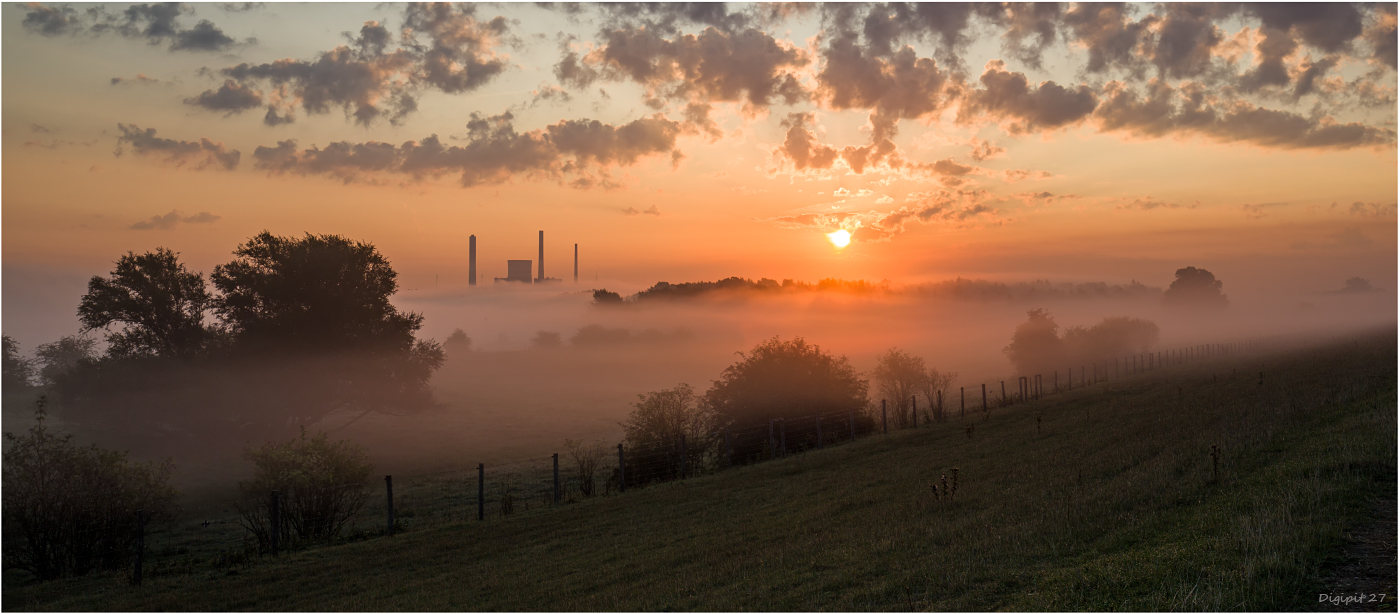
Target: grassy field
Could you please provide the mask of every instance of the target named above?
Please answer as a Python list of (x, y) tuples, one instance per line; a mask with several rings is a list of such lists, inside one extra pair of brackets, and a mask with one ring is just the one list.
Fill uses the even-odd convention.
[[(1302, 350), (1216, 359), (1170, 368), (942, 423), (675, 483), (479, 521), (443, 513), (394, 536), (377, 536), (270, 557), (231, 556), (161, 571), (134, 589), (117, 573), (33, 585), (7, 573), (4, 610), (997, 610), (1294, 610), (1312, 607), (1351, 530), (1370, 520), (1379, 501), (1396, 499), (1396, 347), (1394, 330)], [(931, 486), (958, 469), (957, 495), (933, 497)], [(1210, 452), (1213, 444), (1221, 449), (1217, 475)], [(424, 497), (418, 507), (447, 506)]]

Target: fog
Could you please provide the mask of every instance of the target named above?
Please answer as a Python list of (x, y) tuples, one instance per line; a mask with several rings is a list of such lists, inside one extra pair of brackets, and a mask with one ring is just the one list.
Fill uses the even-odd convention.
[[(608, 306), (594, 304), (591, 284), (491, 284), (399, 293), (394, 301), (398, 308), (425, 315), (421, 338), (445, 339), (459, 327), (473, 340), (469, 352), (455, 347), (431, 381), (436, 406), (407, 416), (340, 410), (306, 426), (366, 445), (379, 474), (449, 470), (559, 452), (565, 439), (620, 441), (622, 422), (639, 394), (687, 382), (702, 392), (744, 351), (767, 338), (800, 336), (833, 354), (846, 356), (859, 372), (871, 371), (879, 354), (895, 346), (924, 359), (930, 367), (959, 373), (954, 385), (972, 388), (1014, 378), (1014, 370), (1003, 350), (1030, 308), (1046, 308), (1061, 327), (1090, 326), (1111, 315), (1147, 319), (1160, 326), (1159, 350), (1274, 336), (1327, 336), (1396, 322), (1396, 295), (1394, 288), (1362, 293), (1285, 292), (1245, 295), (1229, 293), (1230, 280), (1225, 280), (1229, 307), (1212, 312), (1164, 307), (1159, 288), (1149, 288), (1135, 296), (1098, 297), (1025, 290), (999, 296), (956, 296), (938, 289), (889, 287), (876, 291), (713, 292), (685, 299), (640, 301)], [(83, 440), (130, 451), (139, 460), (174, 456), (181, 488), (227, 488), (250, 471), (240, 451), (258, 435), (250, 431), (192, 432), (167, 424), (117, 423), (55, 409), (55, 422)], [(628, 330), (625, 341), (586, 344), (571, 341), (586, 326)], [(22, 430), (32, 407), (10, 401), (5, 406), (5, 430)], [(559, 346), (542, 348), (531, 342), (541, 331), (559, 334)], [(7, 333), (15, 337), (17, 317), (7, 312)]]

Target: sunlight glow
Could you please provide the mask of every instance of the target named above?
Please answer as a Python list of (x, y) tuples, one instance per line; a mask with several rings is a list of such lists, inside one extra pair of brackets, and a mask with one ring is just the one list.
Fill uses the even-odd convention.
[(850, 242), (851, 236), (849, 232), (843, 229), (827, 234), (827, 238), (838, 248), (845, 248)]

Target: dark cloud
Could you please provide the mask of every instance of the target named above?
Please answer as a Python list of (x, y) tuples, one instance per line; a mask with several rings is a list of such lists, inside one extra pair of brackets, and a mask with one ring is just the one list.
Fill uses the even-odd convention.
[(93, 35), (115, 34), (124, 37), (144, 40), (153, 45), (170, 42), (169, 51), (201, 51), (218, 52), (230, 50), (238, 43), (209, 20), (201, 20), (192, 28), (183, 28), (180, 16), (195, 12), (191, 6), (179, 2), (133, 4), (118, 13), (109, 12), (108, 7), (100, 5), (88, 9), (81, 14), (66, 5), (45, 6), (37, 3), (28, 4), (23, 26), (30, 31), (49, 36), (83, 33)]
[(747, 13), (730, 11), (724, 2), (619, 2), (593, 5), (602, 14), (605, 31), (628, 28), (640, 28), (659, 32), (669, 35), (676, 34), (682, 25), (712, 27), (722, 32), (730, 33), (745, 29), (752, 19)]
[(177, 210), (173, 210), (167, 214), (154, 216), (147, 220), (134, 223), (129, 228), (135, 230), (167, 230), (175, 228), (179, 223), (193, 223), (198, 224), (214, 222), (222, 218), (209, 212), (202, 212), (189, 216), (184, 216)]
[(1393, 3), (1377, 3), (1370, 17), (1373, 23), (1364, 33), (1364, 38), (1372, 47), (1372, 59), (1393, 70), (1397, 69), (1397, 5)]
[(153, 78), (143, 74), (138, 74), (134, 77), (129, 78), (117, 77), (110, 78), (110, 82), (111, 86), (140, 84), (141, 85), (155, 85), (163, 83), (159, 79)]
[(627, 216), (646, 215), (660, 216), (661, 213), (656, 205), (654, 205), (644, 210), (638, 210), (635, 208), (630, 206), (622, 210), (622, 213)]
[(350, 182), (381, 175), (404, 175), (416, 181), (456, 173), (464, 187), (505, 182), (517, 177), (549, 177), (578, 188), (615, 186), (608, 172), (611, 168), (633, 165), (643, 158), (670, 153), (675, 159), (675, 140), (681, 130), (681, 124), (658, 115), (616, 126), (592, 120), (566, 120), (524, 134), (515, 132), (511, 113), (489, 117), (473, 114), (463, 146), (447, 146), (435, 135), (398, 146), (380, 142), (355, 143), (345, 142), (332, 143), (323, 148), (298, 149), (295, 140), (282, 141), (275, 147), (258, 147), (253, 155), (256, 167), (274, 174), (326, 175)]
[(36, 2), (25, 5), (28, 10), (22, 23), (23, 27), (31, 31), (47, 36), (53, 36), (69, 34), (86, 29), (87, 25), (83, 22), (82, 18), (76, 10), (66, 5), (48, 6)]
[(1382, 218), (1392, 218), (1396, 216), (1397, 210), (1397, 203), (1386, 204), (1374, 202), (1367, 202), (1357, 201), (1352, 203), (1349, 209), (1349, 214), (1363, 217)]
[(984, 117), (1002, 122), (1007, 131), (1014, 134), (1051, 131), (1077, 123), (1088, 117), (1097, 106), (1098, 96), (1084, 84), (1074, 88), (1067, 88), (1050, 81), (1042, 82), (1032, 90), (1025, 74), (1006, 71), (1004, 61), (992, 60), (980, 78), (983, 88), (968, 92), (959, 113), (959, 121), (968, 122)]
[(368, 126), (384, 118), (396, 125), (417, 109), (417, 91), (430, 88), (451, 94), (473, 92), (504, 72), (508, 62), (495, 51), (508, 35), (508, 24), (502, 16), (483, 21), (476, 18), (475, 5), (413, 4), (406, 7), (400, 46), (391, 52), (388, 47), (395, 37), (388, 28), (376, 21), (367, 21), (357, 34), (345, 33), (348, 42), (310, 60), (284, 59), (262, 64), (241, 64), (220, 70), (221, 74), (249, 88), (264, 83), (270, 90), (264, 124), (275, 125), (293, 122), (297, 106), (309, 114), (323, 114), (338, 108), (360, 125)]
[(764, 108), (779, 102), (790, 104), (805, 99), (806, 93), (797, 80), (796, 71), (811, 62), (802, 50), (756, 29), (728, 31), (709, 26), (698, 34), (676, 34), (668, 38), (656, 29), (628, 27), (601, 32), (600, 46), (581, 59), (566, 47), (562, 58), (553, 70), (562, 84), (583, 89), (599, 79), (629, 80), (646, 87), (650, 98), (709, 103), (720, 102), (742, 102), (753, 108)]
[(179, 167), (192, 164), (197, 171), (212, 167), (231, 171), (238, 165), (240, 158), (240, 151), (227, 149), (223, 143), (214, 142), (202, 137), (199, 141), (181, 141), (157, 137), (155, 128), (142, 129), (137, 126), (118, 123), (118, 129), (121, 133), (117, 140), (116, 155), (120, 156), (124, 151), (124, 146), (129, 146), (135, 154), (144, 156), (148, 155), (163, 156), (166, 163)]
[(885, 214), (872, 221), (866, 221), (852, 233), (853, 240), (865, 242), (878, 242), (887, 241), (905, 231), (907, 224), (914, 222), (929, 224), (935, 223), (961, 225), (982, 220), (997, 211), (988, 201), (992, 195), (984, 190), (967, 190), (959, 189), (911, 193), (905, 198), (909, 205)]
[(267, 2), (225, 2), (221, 3), (215, 3), (215, 6), (227, 12), (237, 13), (254, 11), (266, 7)]
[(224, 84), (216, 90), (209, 90), (193, 98), (186, 98), (183, 103), (214, 111), (222, 111), (232, 114), (261, 106), (263, 102), (263, 96), (262, 92), (240, 84), (232, 80), (226, 80)]
[(1138, 137), (1155, 137), (1198, 134), (1219, 142), (1242, 142), (1268, 147), (1287, 149), (1348, 149), (1358, 147), (1392, 145), (1395, 141), (1395, 131), (1356, 123), (1340, 123), (1328, 116), (1312, 117), (1290, 112), (1265, 108), (1240, 100), (1213, 100), (1200, 85), (1191, 85), (1178, 90), (1156, 79), (1148, 83), (1145, 97), (1120, 82), (1110, 82), (1105, 90), (1105, 98), (1094, 114), (1103, 132), (1121, 132)]

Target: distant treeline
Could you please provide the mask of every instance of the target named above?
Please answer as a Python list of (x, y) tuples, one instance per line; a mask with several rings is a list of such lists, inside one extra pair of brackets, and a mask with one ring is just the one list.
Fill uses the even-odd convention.
[(1079, 283), (1040, 281), (1007, 283), (959, 278), (952, 280), (914, 285), (894, 286), (887, 280), (876, 283), (860, 280), (851, 281), (827, 278), (814, 283), (803, 282), (786, 279), (781, 282), (763, 277), (757, 281), (740, 277), (731, 277), (713, 282), (688, 282), (676, 284), (662, 281), (649, 288), (627, 298), (605, 290), (595, 291), (595, 302), (602, 304), (640, 303), (645, 301), (687, 299), (710, 295), (778, 295), (817, 292), (835, 292), (856, 295), (917, 296), (967, 300), (1016, 302), (1067, 299), (1109, 298), (1159, 300), (1163, 294), (1163, 289), (1133, 281), (1128, 284), (1113, 284), (1102, 282)]

